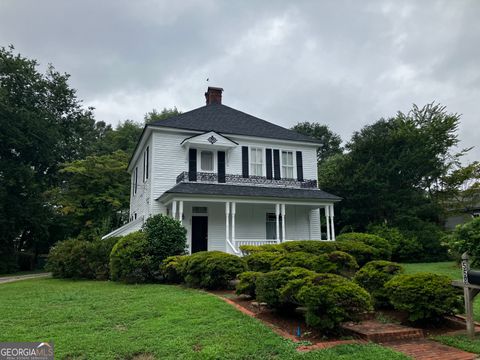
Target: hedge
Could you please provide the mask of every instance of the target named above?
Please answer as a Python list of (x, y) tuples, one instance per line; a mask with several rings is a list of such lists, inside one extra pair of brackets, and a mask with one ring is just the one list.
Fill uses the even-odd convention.
[(351, 241), (360, 242), (365, 244), (373, 248), (375, 255), (375, 259), (390, 260), (392, 255), (392, 247), (390, 243), (385, 239), (379, 236), (371, 234), (363, 233), (351, 232), (353, 233), (346, 233), (342, 234), (337, 237), (337, 241), (341, 242), (346, 241)]
[(272, 264), (281, 256), (281, 253), (264, 251), (255, 252), (254, 250), (251, 254), (244, 257), (245, 262), (247, 266), (248, 270), (252, 271), (261, 272), (267, 272), (273, 270)]
[(238, 282), (236, 286), (236, 294), (239, 295), (243, 294), (248, 295), (252, 298), (256, 298), (256, 280), (264, 273), (252, 271), (248, 271), (242, 273), (238, 275)]
[(163, 282), (170, 283), (180, 283), (184, 282), (184, 267), (188, 257), (187, 255), (177, 255), (168, 257), (164, 260), (160, 266), (160, 272)]

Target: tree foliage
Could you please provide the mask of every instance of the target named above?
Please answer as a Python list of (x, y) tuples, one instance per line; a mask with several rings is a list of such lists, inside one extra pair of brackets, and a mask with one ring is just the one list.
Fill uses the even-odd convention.
[(177, 115), (181, 114), (181, 110), (180, 112), (176, 107), (172, 108), (164, 108), (160, 111), (155, 110), (157, 109), (152, 109), (152, 111), (148, 112), (144, 115), (144, 118), (145, 124), (149, 124), (158, 121), (164, 120)]

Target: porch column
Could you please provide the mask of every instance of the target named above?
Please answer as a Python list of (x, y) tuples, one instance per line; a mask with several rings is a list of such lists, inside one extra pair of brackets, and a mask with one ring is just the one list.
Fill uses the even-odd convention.
[(330, 210), (331, 228), (331, 240), (335, 241), (336, 238), (335, 237), (334, 220), (334, 204), (330, 205)]
[(232, 226), (231, 233), (231, 240), (232, 244), (236, 247), (235, 238), (235, 222), (236, 206), (236, 202), (232, 202), (231, 207), (231, 213), (232, 219), (231, 228)]
[(173, 200), (172, 205), (172, 218), (175, 219), (176, 219), (177, 207), (177, 201), (175, 200)]
[(326, 222), (327, 234), (327, 239), (328, 241), (331, 240), (330, 233), (330, 221), (329, 210), (329, 206), (327, 205), (324, 207), (325, 211)]
[(225, 205), (225, 210), (226, 228), (226, 242), (230, 241), (229, 240), (229, 227), (230, 209), (230, 202), (226, 202)]
[(285, 204), (281, 204), (281, 210), (282, 228), (282, 241), (285, 241), (286, 237), (285, 224), (285, 217), (286, 213), (285, 208)]
[(276, 240), (278, 244), (280, 241), (280, 229), (279, 222), (280, 208), (280, 204), (276, 203), (278, 204), (275, 204), (276, 223)]
[(321, 208), (318, 208), (319, 214), (319, 230), (320, 230), (319, 235), (319, 239), (321, 242), (322, 238), (322, 229), (321, 214)]
[(183, 223), (183, 218), (184, 204), (183, 200), (180, 200), (179, 203), (179, 220), (182, 225)]

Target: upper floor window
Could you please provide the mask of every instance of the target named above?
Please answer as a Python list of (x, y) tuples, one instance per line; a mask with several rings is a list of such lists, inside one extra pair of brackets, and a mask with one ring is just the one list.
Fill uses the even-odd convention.
[(138, 167), (135, 167), (134, 173), (133, 190), (133, 191), (134, 196), (137, 192), (138, 188)]
[(212, 151), (201, 151), (200, 158), (200, 167), (202, 171), (214, 171), (214, 155)]
[(250, 148), (250, 174), (253, 175), (258, 176), (262, 176), (263, 174), (263, 149), (259, 148), (252, 148), (254, 147)]
[(149, 177), (149, 148), (148, 145), (144, 152), (143, 161), (143, 181), (145, 182)]
[(284, 178), (293, 179), (294, 177), (294, 169), (293, 156), (293, 152), (291, 151), (282, 151), (282, 177)]

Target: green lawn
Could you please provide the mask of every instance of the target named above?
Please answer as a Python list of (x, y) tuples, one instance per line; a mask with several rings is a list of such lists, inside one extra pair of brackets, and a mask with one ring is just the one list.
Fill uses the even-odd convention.
[[(439, 262), (437, 263), (401, 264), (404, 266), (406, 273), (428, 272), (432, 272), (448, 276), (452, 279), (462, 279), (461, 267), (454, 262)], [(462, 349), (474, 353), (480, 354), (480, 336), (477, 335), (476, 339), (472, 340), (463, 335), (459, 335), (457, 336), (440, 336), (434, 337), (434, 339), (448, 345)], [(480, 321), (480, 295), (478, 295), (474, 303), (474, 316), (476, 321)]]
[(215, 296), (200, 291), (165, 285), (124, 285), (110, 282), (72, 281), (49, 279), (37, 279), (0, 285), (0, 341), (55, 341), (56, 359), (167, 359), (190, 358), (227, 359), (380, 359), (407, 359), (402, 355), (376, 345), (355, 345), (339, 346), (332, 349), (300, 354), (295, 350), (295, 344), (280, 337), (260, 322), (241, 313)]

